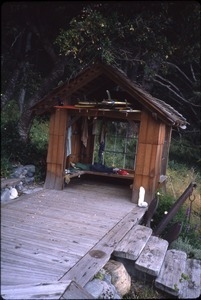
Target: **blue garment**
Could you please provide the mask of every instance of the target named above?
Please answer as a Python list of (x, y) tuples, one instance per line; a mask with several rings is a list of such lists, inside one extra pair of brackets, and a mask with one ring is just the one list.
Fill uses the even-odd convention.
[(108, 167), (102, 164), (97, 163), (93, 163), (95, 164), (91, 165), (90, 170), (93, 171), (101, 172), (110, 173), (114, 173), (113, 169), (112, 167)]

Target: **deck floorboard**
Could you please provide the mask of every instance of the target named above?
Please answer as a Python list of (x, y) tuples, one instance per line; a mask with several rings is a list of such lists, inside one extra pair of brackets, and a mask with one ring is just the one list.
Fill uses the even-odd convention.
[[(108, 234), (114, 245), (116, 240), (121, 239), (121, 233), (115, 227), (125, 223), (126, 218), (131, 214), (133, 220), (135, 217), (135, 209), (139, 212), (139, 208), (135, 204), (131, 202), (131, 191), (128, 185), (118, 185), (102, 182), (94, 182), (79, 179), (71, 182), (64, 190), (60, 191), (44, 189), (34, 194), (24, 195), (1, 205), (1, 285), (2, 297), (4, 289), (9, 296), (9, 286), (26, 285), (42, 284), (59, 281), (65, 279), (69, 284), (69, 276), (75, 277), (75, 272), (79, 272), (81, 280), (77, 283), (83, 285), (84, 282), (83, 277), (84, 270), (80, 269), (86, 264), (83, 258), (88, 256), (89, 251), (95, 247), (104, 249), (104, 241), (108, 241)], [(121, 230), (123, 235), (130, 227), (130, 225)], [(146, 209), (140, 208), (142, 216)], [(114, 237), (112, 240), (112, 233), (114, 233)], [(111, 248), (108, 253), (111, 254)]]

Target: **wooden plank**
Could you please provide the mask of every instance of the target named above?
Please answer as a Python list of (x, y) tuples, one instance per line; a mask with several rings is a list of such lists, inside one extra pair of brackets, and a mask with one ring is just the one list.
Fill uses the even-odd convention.
[(51, 163), (53, 154), (53, 148), (54, 140), (54, 136), (51, 132), (49, 135), (48, 148), (48, 152), (46, 161), (47, 163)]
[[(55, 112), (55, 116), (54, 131), (54, 135), (56, 135), (56, 136), (60, 134), (60, 118), (61, 112), (60, 114), (60, 109), (56, 109)], [(65, 130), (65, 128), (62, 129)]]
[(61, 298), (61, 300), (72, 299), (96, 299), (82, 287), (78, 284), (76, 282), (72, 281), (65, 292)]
[(175, 296), (178, 296), (181, 290), (181, 285), (182, 285), (181, 281), (182, 277), (181, 278), (182, 273), (185, 274), (185, 267), (186, 263), (187, 255), (185, 252), (173, 249), (167, 251), (162, 267), (160, 273), (158, 277), (155, 281), (155, 285), (157, 288)]
[(51, 163), (54, 164), (58, 163), (57, 159), (58, 157), (57, 153), (58, 149), (59, 139), (59, 135), (53, 135), (52, 142), (52, 151), (51, 155), (52, 153), (50, 160)]
[(154, 276), (158, 276), (162, 266), (168, 246), (168, 242), (160, 238), (153, 236), (151, 236), (148, 241), (146, 245), (142, 251), (139, 257), (136, 261), (135, 264), (135, 268), (141, 271), (151, 275)]
[(13, 300), (30, 299), (60, 299), (69, 285), (71, 281), (62, 282), (57, 281), (55, 282), (47, 282), (31, 284), (27, 284), (12, 286), (1, 286), (1, 296), (5, 299), (10, 299), (8, 300), (15, 299)]
[(54, 126), (56, 113), (54, 112), (52, 112), (50, 116), (50, 121), (49, 130), (49, 134), (54, 134)]
[(146, 244), (152, 233), (152, 229), (138, 224), (138, 225), (135, 226), (131, 228), (131, 229), (118, 244), (113, 253), (114, 255), (115, 256), (129, 259), (134, 261), (138, 258)]
[(143, 162), (143, 169), (142, 174), (148, 176), (150, 175), (150, 164), (152, 156), (152, 144), (146, 144), (144, 161)]
[(147, 112), (143, 110), (141, 114), (141, 118), (140, 127), (138, 141), (139, 145), (141, 143), (146, 143), (147, 135), (148, 126), (149, 116)]
[(166, 125), (164, 123), (160, 123), (160, 125), (158, 137), (158, 142), (157, 144), (163, 145), (165, 140), (166, 130)]
[(155, 121), (151, 115), (149, 115), (148, 120), (148, 124), (146, 132), (146, 143), (154, 145), (154, 144), (158, 144), (159, 127), (159, 124), (156, 120)]
[(156, 170), (156, 164), (160, 163), (159, 164), (161, 163), (159, 162), (157, 161), (160, 160), (160, 157), (158, 157), (158, 145), (152, 145), (151, 154), (150, 161), (150, 165), (149, 176), (153, 178), (156, 174), (157, 173)]
[(141, 143), (138, 143), (137, 155), (136, 159), (137, 158), (135, 170), (135, 174), (141, 174), (139, 175), (143, 174), (144, 163), (146, 152), (146, 144), (144, 144), (140, 142)]
[(181, 287), (181, 291), (179, 295), (179, 299), (195, 299), (200, 297), (201, 293), (201, 260), (191, 259), (187, 259), (186, 264), (186, 268), (181, 280), (182, 284)]
[(47, 188), (52, 189), (54, 189), (55, 181), (55, 174), (56, 164), (54, 163), (49, 163), (48, 166), (48, 171), (47, 169), (48, 176), (45, 182), (44, 188), (45, 186), (46, 190)]
[(64, 173), (63, 168), (63, 164), (61, 164), (57, 163), (56, 166), (55, 176), (55, 180), (54, 189), (58, 190), (62, 190), (63, 188), (64, 183), (64, 179), (63, 175)]
[(105, 176), (115, 178), (128, 179), (132, 179), (134, 178), (134, 174), (122, 175), (110, 173), (101, 172), (91, 171), (79, 171), (75, 172), (71, 174), (69, 174), (69, 178), (80, 177), (82, 175), (88, 174), (89, 175), (101, 176)]
[(115, 248), (118, 243), (133, 226), (139, 223), (143, 216), (146, 210), (143, 208), (136, 207), (128, 214), (111, 230), (100, 240), (100, 242), (91, 249), (74, 267), (61, 278), (62, 281), (71, 279), (75, 281), (83, 287), (87, 282), (91, 280), (96, 273), (103, 267), (110, 258), (111, 255)]

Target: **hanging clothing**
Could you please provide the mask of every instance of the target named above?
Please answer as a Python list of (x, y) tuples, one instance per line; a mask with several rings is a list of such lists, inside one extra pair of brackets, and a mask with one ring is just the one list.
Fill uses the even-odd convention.
[(88, 133), (88, 122), (87, 117), (83, 117), (82, 126), (82, 132), (81, 141), (82, 141), (84, 146), (87, 147)]
[(104, 121), (101, 128), (100, 138), (99, 142), (101, 143), (99, 144), (104, 143), (105, 143), (106, 127), (106, 123)]
[(106, 128), (106, 124), (104, 121), (101, 128), (101, 130), (99, 138), (99, 144), (98, 159), (99, 164), (103, 164), (103, 155), (105, 148), (105, 142)]
[(72, 127), (70, 127), (72, 126), (68, 127), (67, 134), (66, 146), (66, 150), (67, 154), (65, 155), (69, 156), (71, 153), (71, 141), (72, 131)]

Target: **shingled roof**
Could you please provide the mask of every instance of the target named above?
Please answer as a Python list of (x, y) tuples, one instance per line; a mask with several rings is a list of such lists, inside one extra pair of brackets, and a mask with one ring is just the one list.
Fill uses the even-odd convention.
[(55, 88), (35, 105), (32, 108), (35, 113), (39, 113), (47, 111), (51, 108), (58, 104), (58, 98), (62, 99), (64, 97), (78, 99), (82, 95), (90, 95), (90, 93), (95, 93), (102, 89), (106, 90), (106, 88), (110, 87), (118, 86), (134, 99), (137, 101), (145, 108), (157, 117), (167, 124), (174, 127), (179, 127), (184, 126), (188, 123), (184, 117), (176, 110), (171, 106), (163, 101), (154, 97), (147, 92), (141, 87), (134, 82), (130, 80), (126, 74), (121, 70), (113, 66), (102, 63), (95, 63), (90, 65), (76, 75), (72, 78), (63, 84)]

